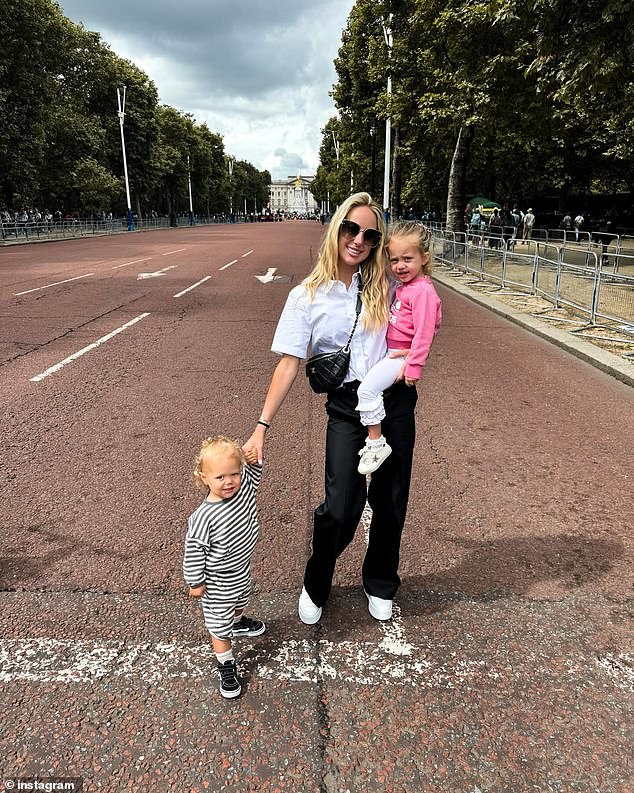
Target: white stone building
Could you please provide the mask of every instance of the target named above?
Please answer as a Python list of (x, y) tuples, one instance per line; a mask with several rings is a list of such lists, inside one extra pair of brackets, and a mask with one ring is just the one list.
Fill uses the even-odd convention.
[(272, 181), (270, 187), (270, 199), (269, 208), (272, 213), (282, 212), (286, 214), (313, 214), (318, 211), (318, 206), (310, 190), (310, 185), (314, 176), (302, 176), (298, 174), (296, 177), (290, 176), (284, 180)]

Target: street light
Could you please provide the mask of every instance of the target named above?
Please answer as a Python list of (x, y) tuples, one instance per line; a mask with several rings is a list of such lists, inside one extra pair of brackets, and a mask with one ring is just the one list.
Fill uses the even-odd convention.
[[(389, 222), (390, 210), (390, 169), (391, 147), (391, 119), (389, 115), (386, 121), (385, 146), (384, 181), (383, 202), (384, 217), (387, 224)], [(387, 85), (388, 109), (392, 90), (391, 71), (391, 54), (393, 43), (393, 37), (391, 28), (392, 14), (388, 16), (387, 26), (383, 23), (383, 31), (388, 53), (388, 76)]]
[(128, 230), (133, 232), (134, 228), (132, 216), (130, 193), (128, 175), (126, 154), (124, 132), (125, 104), (126, 86), (123, 86), (122, 93), (117, 87), (118, 111), (118, 115), (120, 126), (123, 160), (125, 185), (126, 189), (127, 207)]
[(194, 226), (194, 218), (192, 196), (191, 178), (190, 165), (190, 158), (188, 153), (187, 158), (188, 179), (189, 199), (189, 206), (190, 210), (189, 214), (190, 220), (190, 226)]
[(233, 189), (232, 180), (233, 170), (235, 158), (228, 156), (227, 163), (229, 178), (230, 202), (230, 222), (233, 222)]
[(371, 145), (371, 170), (370, 189), (370, 193), (373, 197), (374, 194), (375, 182), (376, 149), (376, 128), (374, 124), (370, 127)]

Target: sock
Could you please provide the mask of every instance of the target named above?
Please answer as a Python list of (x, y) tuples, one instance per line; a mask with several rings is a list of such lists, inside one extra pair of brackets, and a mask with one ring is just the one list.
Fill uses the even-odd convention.
[(234, 660), (233, 649), (228, 649), (230, 650), (220, 653), (216, 653), (216, 657), (219, 664), (223, 664), (227, 661)]
[(386, 442), (385, 438), (382, 434), (378, 439), (372, 439), (368, 438), (365, 443), (370, 447), (375, 447), (384, 445)]
[(243, 616), (243, 614), (242, 612), (239, 616), (235, 616), (234, 619), (234, 625), (235, 625), (240, 622)]

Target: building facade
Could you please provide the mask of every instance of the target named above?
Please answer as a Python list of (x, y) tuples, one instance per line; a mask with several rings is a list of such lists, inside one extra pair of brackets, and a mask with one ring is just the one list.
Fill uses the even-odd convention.
[(269, 206), (271, 213), (282, 213), (292, 215), (315, 214), (318, 210), (318, 206), (310, 190), (310, 186), (314, 176), (302, 176), (298, 174), (296, 177), (290, 176), (283, 180), (272, 181), (270, 187), (270, 201)]

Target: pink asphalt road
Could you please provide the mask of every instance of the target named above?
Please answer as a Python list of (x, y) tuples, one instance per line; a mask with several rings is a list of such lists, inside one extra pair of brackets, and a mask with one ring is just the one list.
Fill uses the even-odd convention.
[[(276, 357), (268, 349), (286, 293), (311, 269), (323, 228), (310, 221), (179, 229), (0, 249), (1, 522), (4, 544), (0, 566), (0, 700), (8, 718), (0, 742), (4, 777), (84, 777), (86, 790), (467, 791), (631, 791), (627, 711), (632, 678), (627, 602), (631, 594), (631, 468), (634, 439), (631, 389), (544, 341), (439, 286), (445, 317), (420, 389), (414, 476), (401, 560), (402, 583), (395, 622), (382, 626), (369, 617), (360, 582), (364, 527), (339, 563), (333, 595), (317, 628), (298, 623), (296, 605), (323, 475), (324, 404), (301, 375), (269, 433), (260, 499), (261, 533), (253, 569), (257, 590), (251, 608), (268, 623), (266, 635), (237, 645), (245, 692), (235, 703), (221, 701), (201, 616), (184, 595), (180, 569), (185, 521), (200, 497), (191, 484), (192, 458), (203, 436), (218, 433), (246, 439), (256, 420)], [(258, 281), (273, 267), (281, 280)]]

